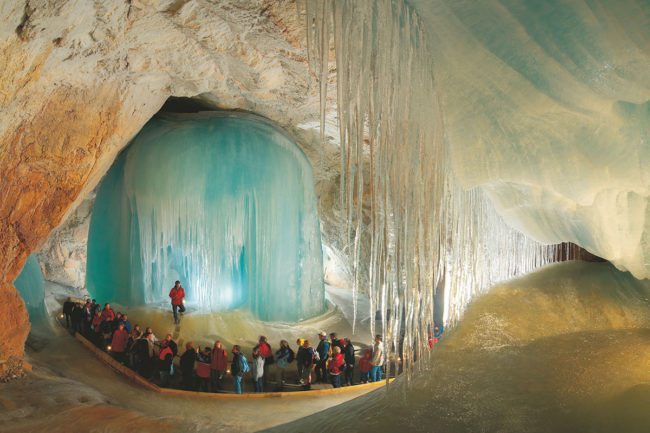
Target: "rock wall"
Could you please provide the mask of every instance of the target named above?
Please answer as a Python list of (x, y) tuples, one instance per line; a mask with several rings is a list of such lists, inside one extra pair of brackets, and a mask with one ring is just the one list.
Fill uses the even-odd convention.
[(93, 191), (87, 196), (83, 200), (69, 216), (63, 224), (52, 232), (38, 254), (38, 258), (44, 278), (48, 281), (64, 286), (80, 289), (85, 287), (88, 233), (95, 195)]

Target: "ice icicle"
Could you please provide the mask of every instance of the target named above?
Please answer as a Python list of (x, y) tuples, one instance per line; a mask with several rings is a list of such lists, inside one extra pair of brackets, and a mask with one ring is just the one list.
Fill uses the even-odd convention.
[[(553, 260), (555, 247), (542, 245), (527, 239), (504, 224), (480, 190), (463, 191), (452, 172), (434, 74), (435, 63), (417, 15), (406, 2), (386, 0), (368, 2), (337, 0), (307, 0), (306, 5), (307, 29), (310, 59), (324, 90), (329, 70), (323, 63), (333, 49), (336, 64), (337, 110), (341, 137), (341, 204), (347, 220), (345, 231), (349, 244), (346, 251), (353, 263), (355, 293), (366, 279), (372, 317), (380, 316), (380, 330), (371, 320), (371, 332), (383, 333), (391, 360), (402, 356), (408, 376), (414, 359), (420, 359), (434, 321), (435, 298), (443, 300), (445, 324), (455, 324), (471, 298), (498, 281), (522, 274)], [(369, 246), (369, 254), (361, 255), (359, 249), (362, 242)], [(331, 40), (331, 46), (322, 42)]]
[(187, 300), (191, 309), (210, 311), (247, 307), (263, 320), (298, 321), (321, 313), (325, 310), (320, 233), (311, 167), (303, 153), (285, 134), (265, 121), (253, 116), (202, 113), (195, 115), (165, 115), (152, 119), (120, 156), (103, 181), (99, 189), (91, 223), (88, 252), (88, 290), (99, 298), (133, 305), (169, 302), (168, 291), (176, 279), (181, 280), (187, 292)]

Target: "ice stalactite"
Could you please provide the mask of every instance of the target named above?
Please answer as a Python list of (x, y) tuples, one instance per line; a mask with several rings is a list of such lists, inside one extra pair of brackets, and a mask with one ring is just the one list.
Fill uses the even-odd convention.
[[(341, 207), (347, 215), (347, 232), (355, 277), (353, 291), (365, 290), (369, 293), (371, 313), (380, 312), (380, 329), (371, 329), (384, 335), (389, 350), (402, 356), (408, 372), (413, 358), (420, 358), (434, 319), (434, 292), (443, 289), (445, 323), (452, 324), (458, 320), (470, 299), (496, 282), (522, 274), (553, 260), (555, 247), (540, 245), (508, 227), (496, 213), (481, 190), (462, 190), (452, 171), (434, 73), (436, 59), (432, 57), (417, 14), (403, 1), (378, 0), (371, 2), (339, 1), (306, 1), (306, 16), (310, 59), (320, 81), (323, 102), (330, 68), (328, 61), (331, 50), (335, 53), (338, 115), (340, 124), (341, 162)], [(365, 240), (370, 246), (369, 259), (364, 261), (360, 249)], [(367, 273), (367, 288), (360, 285)]]
[(99, 298), (134, 305), (169, 302), (168, 292), (176, 278), (183, 282), (190, 308), (212, 311), (247, 307), (263, 320), (297, 321), (322, 313), (325, 307), (320, 233), (311, 168), (304, 154), (286, 135), (265, 121), (253, 116), (229, 114), (202, 113), (194, 115), (160, 116), (151, 120), (118, 159), (99, 187), (91, 224), (88, 247), (88, 289)]

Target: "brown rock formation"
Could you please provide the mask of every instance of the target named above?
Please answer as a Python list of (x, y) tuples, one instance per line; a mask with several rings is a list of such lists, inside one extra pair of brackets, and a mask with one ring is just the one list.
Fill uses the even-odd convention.
[[(11, 284), (20, 271), (29, 252), (35, 250), (60, 221), (87, 181), (95, 164), (110, 147), (105, 146), (105, 142), (125, 126), (118, 124), (116, 116), (121, 105), (114, 86), (108, 84), (99, 89), (87, 90), (68, 88), (60, 88), (50, 94), (44, 102), (40, 111), (33, 119), (28, 119), (17, 125), (8, 135), (1, 138), (3, 149), (0, 165), (7, 174), (0, 185), (0, 219), (2, 226), (0, 233), (0, 264), (3, 276), (0, 309), (0, 317), (5, 318), (5, 324), (0, 330), (0, 358), (5, 359), (21, 355), (24, 341), (29, 330), (28, 317), (23, 303)], [(90, 101), (80, 105), (79, 101)]]

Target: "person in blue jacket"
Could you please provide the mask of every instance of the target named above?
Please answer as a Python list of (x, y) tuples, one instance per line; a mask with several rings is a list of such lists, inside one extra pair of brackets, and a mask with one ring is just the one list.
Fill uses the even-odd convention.
[(324, 332), (320, 332), (319, 335), (320, 341), (317, 347), (316, 351), (318, 354), (318, 360), (315, 368), (316, 382), (327, 383), (327, 364), (329, 353), (330, 347), (330, 343), (327, 339), (327, 334)]

